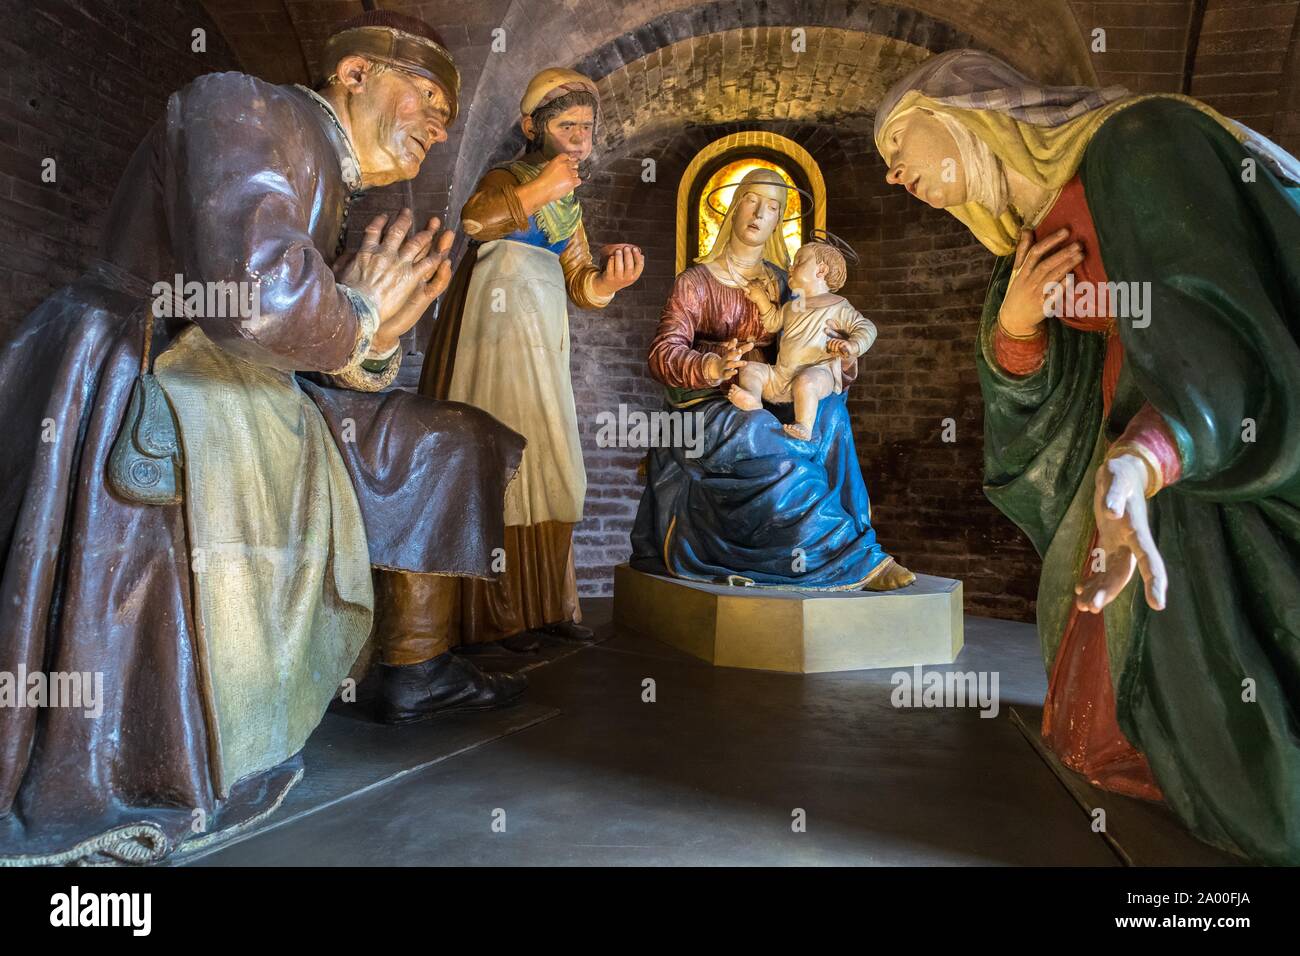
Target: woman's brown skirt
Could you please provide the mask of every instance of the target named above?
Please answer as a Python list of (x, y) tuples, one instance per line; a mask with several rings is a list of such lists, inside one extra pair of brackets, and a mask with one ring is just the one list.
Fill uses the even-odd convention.
[(478, 643), (494, 641), (549, 624), (581, 621), (572, 544), (573, 523), (545, 522), (538, 525), (505, 527), (505, 572), (497, 582), (466, 578), (461, 584), (460, 633), (462, 643)]

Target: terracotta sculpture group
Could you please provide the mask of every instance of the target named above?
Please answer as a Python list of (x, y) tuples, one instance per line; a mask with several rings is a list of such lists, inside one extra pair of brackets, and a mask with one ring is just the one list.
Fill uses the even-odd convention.
[[(39, 306), (0, 355), (0, 407), (17, 453), (1, 463), (0, 671), (103, 675), (98, 717), (73, 708), (0, 706), (0, 863), (149, 862), (208, 843), (270, 814), (303, 772), (301, 750), (369, 638), (380, 650), (379, 718), (395, 724), (508, 705), (524, 693), (524, 678), (479, 670), (468, 651), (487, 643), (525, 651), (543, 640), (584, 643), (572, 542), (587, 491), (570, 368), (568, 307), (603, 308), (642, 275), (643, 252), (628, 242), (591, 250), (578, 197), (600, 115), (596, 83), (569, 69), (541, 69), (520, 99), (523, 155), (484, 174), (460, 215), (469, 244), (453, 274), (450, 235), (435, 218), (418, 231), (409, 211), (369, 222), (357, 250), (345, 254), (349, 206), (363, 190), (413, 178), (459, 113), (459, 72), (434, 30), (415, 19), (377, 11), (351, 21), (329, 38), (320, 88), (275, 86), (241, 74), (209, 74), (179, 91), (129, 164), (108, 217), (102, 255), (83, 277)], [(1167, 803), (1202, 838), (1263, 862), (1300, 862), (1300, 748), (1291, 729), (1300, 693), (1300, 469), (1300, 166), (1273, 145), (1191, 99), (1037, 85), (986, 53), (936, 55), (886, 94), (874, 132), (890, 181), (963, 222), (997, 257), (976, 356), (984, 391), (986, 490), (1043, 554), (1038, 623), (1051, 680), (1042, 733), (1065, 762), (1105, 788)], [(667, 407), (699, 416), (703, 447), (651, 449), (632, 539), (633, 567), (685, 579), (831, 591), (906, 589), (916, 578), (877, 542), (846, 401), (877, 328), (841, 295), (851, 251), (820, 235), (790, 257), (780, 233), (788, 186), (762, 169), (736, 185), (714, 246), (676, 278), (649, 348), (649, 374), (665, 386)], [(1138, 327), (1123, 314), (1049, 318), (1046, 287), (1070, 276), (1080, 283), (1150, 282), (1153, 320)], [(229, 315), (158, 297), (157, 280), (173, 277), (255, 286), (257, 308)], [(418, 393), (394, 388), (403, 336), (441, 298)], [(1274, 422), (1259, 441), (1242, 443), (1242, 420)], [(1239, 174), (1246, 158), (1261, 164), (1249, 184)]]

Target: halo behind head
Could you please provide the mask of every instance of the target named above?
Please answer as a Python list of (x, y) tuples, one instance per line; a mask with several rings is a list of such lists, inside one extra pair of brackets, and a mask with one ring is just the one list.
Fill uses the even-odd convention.
[[(709, 208), (723, 216), (718, 233), (710, 250), (695, 260), (699, 263), (707, 263), (723, 256), (732, 236), (732, 225), (739, 198), (751, 191), (777, 199), (780, 205), (779, 215), (784, 223), (788, 192), (792, 188), (773, 170), (761, 167), (750, 170), (739, 182), (725, 184), (711, 191), (706, 198)], [(786, 271), (790, 267), (790, 258), (779, 222), (765, 242), (763, 257)], [(722, 189), (731, 187), (736, 188), (731, 202), (725, 211), (712, 206), (711, 196)], [(812, 199), (803, 190), (797, 190), (806, 198), (810, 206)]]
[(806, 243), (800, 248), (800, 252), (807, 251), (819, 265), (825, 266), (827, 270), (824, 278), (830, 291), (835, 292), (843, 286), (847, 279), (847, 267), (844, 254), (836, 247), (826, 242), (817, 240)]
[[(772, 192), (768, 197), (778, 199), (781, 204), (782, 223), (804, 219), (812, 211), (813, 197), (807, 191), (786, 182), (773, 170), (763, 167), (749, 170), (738, 182), (725, 183), (711, 190), (705, 197), (705, 202), (713, 212), (724, 217), (728, 215), (740, 197), (750, 191), (766, 193), (762, 187), (769, 187), (778, 192)], [(798, 192), (803, 201), (799, 215), (786, 218), (785, 213), (788, 203), (788, 192), (792, 190)], [(726, 210), (714, 204), (713, 196), (725, 189), (735, 189)]]
[(814, 228), (810, 233), (810, 242), (822, 243), (832, 247), (843, 256), (848, 265), (856, 266), (860, 264), (861, 258), (848, 242), (826, 229)]

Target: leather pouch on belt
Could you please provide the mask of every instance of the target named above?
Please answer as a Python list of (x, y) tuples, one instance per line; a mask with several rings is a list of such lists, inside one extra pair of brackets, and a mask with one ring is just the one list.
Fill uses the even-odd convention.
[(107, 478), (114, 492), (127, 500), (142, 504), (169, 505), (181, 502), (180, 481), (181, 456), (176, 421), (163, 389), (153, 374), (144, 372), (135, 381), (126, 417), (109, 455)]

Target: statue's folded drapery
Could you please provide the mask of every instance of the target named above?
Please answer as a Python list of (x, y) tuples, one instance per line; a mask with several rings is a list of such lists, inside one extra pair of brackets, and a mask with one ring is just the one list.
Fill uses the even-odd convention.
[[(0, 354), (0, 414), (6, 422), (6, 453), (0, 460), (0, 673), (71, 672), (103, 675), (98, 717), (73, 708), (0, 707), (0, 863), (158, 860), (182, 844), (192, 847), (272, 811), (302, 770), (297, 752), (369, 629), (372, 602), (367, 566), (491, 577), (491, 553), (503, 541), (502, 500), (523, 451), (521, 438), (478, 410), (401, 393), (367, 392), (391, 381), (393, 368), (363, 364), (369, 331), (352, 298), (330, 274), (349, 194), (339, 162), (347, 147), (322, 105), (305, 90), (270, 85), (238, 73), (202, 77), (169, 100), (168, 112), (134, 156), (116, 195), (101, 265), (39, 306)], [(260, 314), (170, 319), (155, 330), (156, 370), (175, 407), (185, 450), (185, 501), (175, 506), (129, 504), (107, 487), (105, 465), (140, 366), (144, 314), (151, 284), (178, 274), (187, 282), (259, 282)], [(248, 563), (247, 589), (208, 572), (230, 558)], [(257, 608), (257, 618), (240, 621), (239, 608)]]
[(695, 580), (721, 581), (735, 574), (762, 586), (844, 590), (861, 588), (886, 558), (871, 524), (869, 495), (856, 457), (845, 393), (831, 395), (820, 403), (811, 441), (793, 441), (780, 426), (793, 420), (791, 406), (774, 406), (772, 411), (743, 412), (723, 397), (705, 399), (679, 413), (699, 415), (703, 454), (694, 459), (688, 446), (650, 449), (646, 483), (632, 535), (633, 568)]
[[(703, 368), (705, 353), (719, 351), (726, 340), (767, 342), (755, 307), (740, 290), (720, 283), (704, 265), (696, 265), (679, 274), (650, 350), (651, 373), (668, 387), (668, 413), (697, 417), (701, 445), (651, 448), (647, 458), (647, 481), (632, 534), (634, 568), (712, 582), (736, 574), (764, 586), (827, 589), (858, 589), (889, 561), (871, 526), (869, 497), (857, 458), (847, 407), (847, 391), (832, 395), (820, 403), (811, 441), (796, 441), (783, 432), (781, 424), (793, 420), (790, 405), (743, 412), (708, 384)], [(788, 297), (783, 271), (768, 263), (778, 276), (782, 301)], [(856, 361), (843, 373), (847, 384), (856, 372)]]
[(1150, 284), (1149, 323), (1119, 322), (1124, 362), (1110, 407), (1103, 410), (1104, 335), (1048, 322), (1050, 340), (1042, 367), (1028, 376), (1011, 375), (999, 368), (991, 344), (1010, 269), (1009, 259), (999, 262), (984, 313), (979, 364), (985, 399), (986, 487), (991, 500), (1026, 532), (1045, 559), (1037, 610), (1045, 658), (1051, 664), (1068, 629), (1076, 584), (1093, 534), (1093, 480), (1102, 455), (1146, 402), (1161, 414), (1177, 441), (1182, 477), (1149, 501), (1153, 531), (1170, 576), (1166, 610), (1148, 609), (1136, 579), (1104, 613), (1119, 726), (1148, 761), (1167, 803), (1203, 839), (1268, 863), (1300, 863), (1300, 367), (1300, 190), (1287, 187), (1261, 166), (1252, 170), (1247, 151), (1213, 119), (1182, 103), (1151, 99), (1118, 112), (1097, 130), (1078, 169), (1110, 282)]

